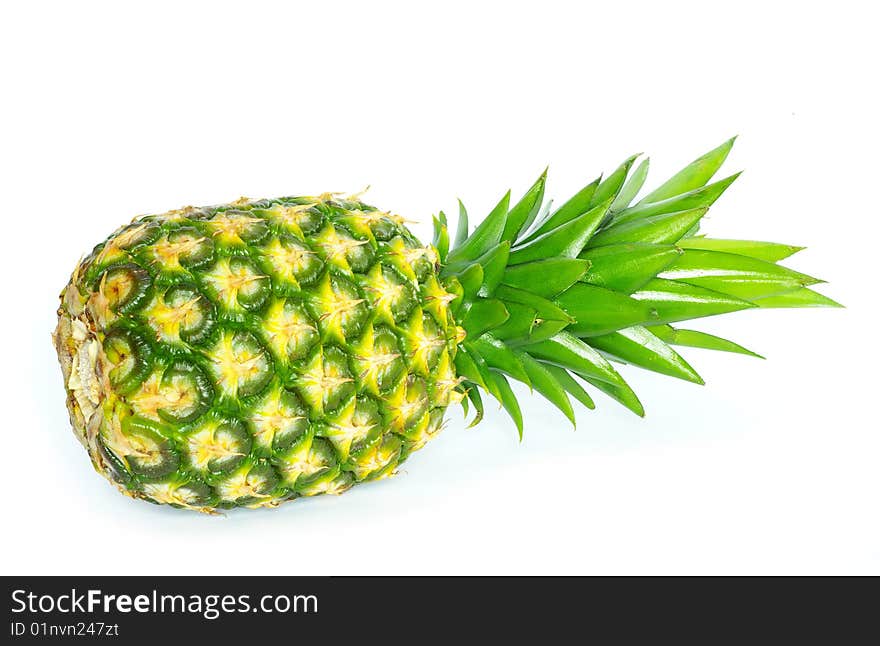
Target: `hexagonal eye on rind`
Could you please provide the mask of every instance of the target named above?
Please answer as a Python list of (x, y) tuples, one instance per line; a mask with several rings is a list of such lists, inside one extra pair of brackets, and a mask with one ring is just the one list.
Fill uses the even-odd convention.
[(270, 465), (259, 463), (253, 464), (245, 463), (235, 471), (216, 483), (215, 489), (220, 497), (224, 502), (239, 505), (255, 504), (268, 499), (278, 483), (278, 476)]
[(366, 390), (377, 396), (387, 391), (395, 385), (400, 375), (406, 368), (398, 338), (392, 330), (385, 326), (377, 326), (373, 328), (368, 328), (354, 346), (354, 355), (353, 359), (359, 381)]
[(376, 263), (366, 276), (360, 278), (360, 283), (378, 319), (390, 325), (403, 320), (410, 314), (418, 302), (412, 285), (396, 270), (392, 267), (381, 263)]
[(210, 362), (210, 367), (215, 382), (223, 394), (233, 398), (256, 394), (261, 391), (273, 376), (273, 365), (268, 352), (252, 333), (242, 330), (222, 330), (212, 346), (203, 351)]
[(171, 343), (183, 343), (199, 344), (209, 336), (214, 326), (215, 320), (214, 305), (192, 284), (176, 284), (164, 290), (156, 290), (152, 299), (141, 311), (140, 316), (154, 331), (157, 339)]
[(106, 241), (96, 247), (83, 263), (83, 267), (87, 269), (85, 278), (88, 282), (92, 282), (97, 274), (109, 265), (125, 262), (142, 247), (156, 239), (161, 231), (158, 223), (145, 220), (139, 220), (121, 228)]
[(376, 439), (383, 429), (382, 419), (377, 403), (368, 397), (361, 396), (357, 398), (349, 400), (346, 405), (326, 417), (326, 425), (322, 427), (321, 434), (333, 443), (341, 460), (346, 460), (350, 452), (367, 443)]
[(184, 440), (190, 464), (197, 470), (217, 474), (228, 473), (237, 468), (249, 454), (251, 446), (251, 438), (242, 422), (234, 419), (208, 419), (198, 425), (187, 433)]
[(369, 240), (355, 238), (344, 226), (337, 226), (329, 223), (314, 237), (314, 243), (327, 263), (344, 273), (349, 275), (353, 272), (362, 273), (371, 266), (374, 255), (374, 250)]
[(327, 475), (334, 476), (338, 471), (338, 463), (333, 446), (327, 439), (311, 437), (306, 441), (297, 444), (286, 454), (277, 460), (276, 465), (284, 480), (285, 484), (298, 490), (308, 485), (317, 479)]
[(322, 282), (317, 285), (309, 301), (310, 308), (313, 318), (317, 320), (323, 339), (333, 339), (342, 342), (358, 334), (369, 317), (369, 308), (353, 283), (342, 276), (332, 276), (327, 271)]
[(307, 413), (297, 395), (284, 389), (280, 385), (269, 390), (251, 410), (248, 422), (256, 444), (265, 453), (285, 450), (298, 440), (308, 429), (310, 424)]
[(183, 507), (196, 508), (210, 506), (214, 500), (214, 493), (210, 486), (204, 482), (193, 477), (173, 477), (159, 482), (145, 482), (141, 484), (140, 492), (154, 502)]
[(116, 392), (123, 395), (133, 392), (146, 378), (150, 372), (149, 345), (141, 336), (132, 331), (121, 329), (116, 329), (107, 334), (103, 342), (103, 350), (111, 366), (108, 375), (111, 384)]
[(261, 329), (263, 336), (276, 358), (285, 363), (296, 361), (305, 357), (319, 340), (317, 325), (301, 304), (289, 298), (275, 299), (267, 308), (263, 316)]
[(194, 364), (179, 360), (174, 362), (163, 374), (160, 384), (160, 391), (165, 401), (157, 410), (159, 417), (166, 422), (177, 424), (183, 424), (188, 423), (196, 419), (208, 409), (213, 398), (214, 392), (210, 381), (201, 368)]
[(136, 308), (142, 302), (151, 283), (150, 277), (147, 271), (135, 264), (114, 265), (103, 273), (99, 279), (97, 290), (100, 297), (104, 299), (109, 310), (116, 314), (124, 314)]
[(271, 287), (269, 277), (262, 273), (250, 259), (238, 257), (223, 257), (201, 275), (201, 279), (208, 293), (224, 310), (234, 312), (242, 310), (259, 310), (269, 297)]
[(229, 209), (215, 214), (204, 222), (211, 232), (214, 238), (222, 244), (234, 247), (258, 242), (268, 236), (269, 230), (264, 218), (255, 216), (252, 212), (234, 209)]
[(259, 251), (263, 264), (279, 285), (298, 290), (301, 286), (309, 284), (319, 276), (324, 264), (316, 252), (311, 249), (304, 243), (289, 235), (284, 235), (270, 239)]
[(401, 452), (402, 440), (396, 435), (390, 432), (380, 440), (372, 443), (353, 451), (350, 460), (352, 472), (357, 480), (361, 481), (379, 478), (386, 474), (396, 466)]
[(284, 201), (265, 208), (259, 212), (266, 215), (269, 219), (278, 229), (297, 236), (301, 238), (314, 232), (321, 226), (324, 216), (315, 207), (312, 203), (301, 204)]
[(346, 353), (338, 347), (328, 346), (317, 352), (306, 364), (301, 374), (297, 376), (295, 381), (298, 390), (309, 407), (318, 413), (333, 410), (353, 395), (355, 389), (354, 380), (348, 364)]
[(161, 478), (175, 471), (179, 465), (179, 458), (171, 442), (161, 434), (156, 426), (145, 420), (132, 417), (127, 417), (122, 420), (107, 422), (102, 425), (101, 438), (106, 448), (119, 458), (125, 461), (133, 474), (147, 478)]
[(148, 249), (149, 260), (160, 268), (173, 271), (181, 268), (194, 269), (204, 266), (212, 261), (214, 257), (214, 244), (212, 238), (192, 227), (182, 227), (171, 231), (151, 245)]

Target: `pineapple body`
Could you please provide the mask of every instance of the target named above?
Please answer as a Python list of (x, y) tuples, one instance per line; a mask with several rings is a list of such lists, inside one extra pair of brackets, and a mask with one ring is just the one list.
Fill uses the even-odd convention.
[(439, 282), (437, 250), (422, 246), (403, 225), (401, 219), (352, 199), (288, 198), (180, 210), (141, 218), (118, 230), (79, 264), (63, 294), (55, 338), (68, 392), (68, 409), (76, 433), (87, 449), (95, 467), (128, 494), (151, 501), (207, 511), (237, 506), (272, 506), (299, 496), (341, 492), (356, 483), (385, 477), (440, 429), (447, 404), (461, 399), (453, 363), (460, 332), (449, 311), (451, 297)]

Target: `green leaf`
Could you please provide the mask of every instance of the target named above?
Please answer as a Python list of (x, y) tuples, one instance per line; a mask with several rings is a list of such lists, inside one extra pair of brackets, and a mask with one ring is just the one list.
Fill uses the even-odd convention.
[(459, 217), (457, 225), (455, 241), (454, 240), (453, 249), (459, 248), (468, 238), (468, 216), (467, 211), (462, 201), (458, 199), (459, 207)]
[(649, 158), (645, 158), (639, 165), (627, 181), (610, 207), (610, 212), (617, 212), (627, 208), (642, 187), (647, 177), (650, 163)]
[(461, 323), (469, 338), (476, 338), (488, 331), (504, 323), (509, 317), (508, 310), (501, 301), (494, 299), (480, 299), (474, 301), (466, 312)]
[(501, 280), (503, 284), (519, 289), (525, 290), (546, 298), (551, 298), (568, 288), (583, 277), (590, 265), (590, 261), (570, 258), (550, 258), (508, 267), (505, 271)]
[(458, 314), (464, 303), (464, 290), (458, 278), (451, 276), (446, 276), (444, 282), (445, 288), (448, 293), (454, 296), (453, 300), (450, 302), (450, 306), (454, 314)]
[(566, 328), (570, 324), (566, 321), (548, 320), (541, 320), (534, 327), (526, 343), (536, 343), (551, 338)]
[(652, 322), (660, 322), (656, 312), (651, 305), (624, 294), (586, 283), (578, 283), (558, 297), (555, 302), (576, 321), (566, 329), (570, 333), (579, 337), (601, 335), (634, 325)]
[(615, 200), (619, 193), (633, 163), (639, 155), (634, 155), (626, 160), (607, 178), (598, 185), (589, 205), (594, 206), (606, 200)]
[(527, 346), (524, 350), (534, 357), (580, 374), (612, 384), (622, 384), (623, 380), (610, 363), (597, 351), (576, 337), (566, 332), (561, 332), (550, 339)]
[(697, 249), (687, 249), (663, 272), (660, 277), (702, 287), (750, 301), (762, 297), (774, 295), (815, 284), (822, 281), (773, 263), (746, 256), (723, 252)]
[(595, 404), (589, 394), (584, 389), (571, 375), (567, 370), (558, 366), (548, 363), (541, 363), (556, 379), (559, 384), (574, 398), (590, 410), (595, 409)]
[(464, 382), (466, 389), (466, 399), (461, 400), (464, 401), (470, 400), (473, 405), (475, 410), (475, 414), (474, 418), (470, 423), (467, 428), (472, 428), (481, 422), (484, 415), (484, 407), (481, 396), (476, 384), (469, 382)]
[(477, 259), (477, 263), (483, 267), (483, 283), (478, 293), (481, 297), (488, 297), (492, 295), (502, 280), (509, 257), (510, 243), (505, 240)]
[(641, 200), (640, 204), (656, 202), (684, 193), (703, 186), (707, 183), (722, 165), (735, 141), (735, 136), (714, 149), (703, 155), (695, 160)]
[(521, 411), (517, 400), (509, 384), (504, 376), (496, 371), (490, 371), (490, 377), (498, 394), (496, 397), (501, 403), (503, 408), (509, 413), (515, 424), (521, 441), (523, 432), (523, 421)]
[(509, 318), (501, 325), (492, 330), (493, 336), (504, 341), (508, 345), (527, 342), (531, 336), (536, 323), (537, 313), (533, 308), (518, 303), (508, 302), (505, 306), (509, 314)]
[(524, 240), (532, 235), (537, 228), (547, 221), (551, 213), (554, 200), (551, 197), (540, 209), (538, 214), (534, 220), (534, 223), (530, 223), (531, 229), (530, 231), (528, 226), (522, 228), (518, 237), (517, 244), (523, 244)]
[(641, 203), (636, 206), (625, 209), (614, 215), (614, 224), (621, 223), (653, 216), (666, 214), (703, 207), (707, 208), (713, 204), (730, 185), (736, 180), (741, 173), (737, 173), (720, 181), (684, 194), (675, 196), (662, 201), (649, 203)]
[(509, 190), (486, 218), (462, 244), (449, 254), (447, 265), (453, 266), (475, 260), (495, 246), (501, 241), (501, 236), (505, 226), (509, 206), (510, 192)]
[(461, 285), (466, 300), (473, 300), (477, 295), (484, 282), (484, 272), (482, 266), (478, 264), (472, 264), (463, 271), (456, 275)]
[(466, 343), (483, 358), (488, 366), (504, 372), (515, 379), (531, 386), (529, 377), (515, 352), (500, 340), (494, 338), (488, 333), (476, 339)]
[(804, 247), (769, 242), (727, 239), (719, 239), (700, 237), (684, 238), (678, 243), (680, 247), (687, 249), (699, 249), (726, 252), (755, 258), (769, 262), (778, 262), (804, 249)]
[(693, 383), (704, 384), (703, 380), (685, 360), (669, 346), (642, 326), (635, 326), (605, 335), (591, 337), (585, 341), (596, 349), (613, 358), (651, 371), (685, 380)]
[(753, 300), (756, 305), (763, 308), (828, 307), (844, 307), (843, 305), (819, 293), (806, 288), (800, 288), (787, 293), (767, 297)]
[(441, 211), (439, 217), (433, 217), (433, 224), (434, 230), (433, 241), (433, 246), (437, 249), (440, 262), (444, 263), (448, 253), (449, 247), (449, 236), (445, 214)]
[(575, 425), (576, 423), (573, 409), (565, 390), (547, 368), (525, 352), (518, 352), (517, 355), (529, 378), (533, 387), (555, 406)]
[[(550, 215), (554, 201), (551, 197), (541, 208), (535, 220), (537, 223), (536, 228), (541, 223), (545, 222)], [(521, 231), (521, 236), (527, 232), (527, 228)]]
[(537, 313), (534, 309), (517, 303), (509, 303), (505, 304), (511, 316), (504, 324), (492, 330), (492, 335), (499, 339), (503, 340), (506, 345), (513, 347), (539, 342), (555, 336), (569, 325), (569, 321), (546, 320), (538, 318)]
[(476, 362), (466, 349), (460, 348), (455, 355), (454, 362), (456, 369), (456, 374), (483, 387), (488, 389), (488, 385), (486, 384), (481, 371)]
[(656, 245), (640, 243), (624, 243), (587, 249), (579, 257), (589, 261), (590, 265), (581, 281), (628, 294), (634, 292), (666, 268), (683, 252), (674, 245)]
[(506, 303), (517, 303), (528, 306), (536, 310), (538, 318), (545, 320), (553, 320), (569, 322), (573, 322), (575, 320), (556, 304), (538, 295), (528, 291), (513, 288), (505, 285), (500, 285), (496, 291), (496, 297), (502, 300)]
[(541, 175), (519, 202), (510, 209), (501, 239), (512, 244), (532, 223), (540, 210), (546, 185), (547, 168)]
[(590, 376), (575, 373), (580, 377), (640, 417), (644, 417), (644, 409), (636, 394), (629, 385), (624, 382), (621, 384), (612, 384), (589, 377)]
[(700, 228), (701, 224), (701, 221), (698, 221), (685, 233), (679, 241), (688, 239), (689, 238), (696, 237), (699, 233)]
[(625, 243), (674, 244), (680, 240), (705, 214), (708, 208), (700, 208), (643, 218), (620, 223), (615, 220), (611, 226), (602, 230), (589, 241), (589, 248)]
[(607, 200), (589, 211), (518, 247), (511, 252), (509, 260), (509, 265), (522, 264), (528, 262), (550, 258), (559, 257), (575, 258), (585, 246), (603, 218), (607, 210), (609, 203)]
[(640, 290), (632, 294), (631, 298), (638, 300), (645, 305), (656, 310), (657, 318), (654, 324), (675, 322), (726, 313), (754, 307), (752, 303), (697, 286), (661, 279), (653, 279)]
[(500, 400), (501, 396), (501, 392), (492, 378), (493, 371), (476, 349), (470, 343), (466, 342), (459, 347), (459, 351), (463, 347), (469, 354), (480, 375), (482, 381), (487, 391), (494, 397)]
[(533, 240), (574, 219), (590, 210), (593, 196), (600, 182), (598, 178), (585, 187), (552, 214), (541, 222), (538, 226), (523, 239), (523, 243)]
[(674, 328), (669, 325), (665, 324), (651, 327), (649, 331), (666, 343), (676, 345), (742, 354), (759, 358), (765, 358), (760, 355), (726, 339), (702, 332), (691, 330)]

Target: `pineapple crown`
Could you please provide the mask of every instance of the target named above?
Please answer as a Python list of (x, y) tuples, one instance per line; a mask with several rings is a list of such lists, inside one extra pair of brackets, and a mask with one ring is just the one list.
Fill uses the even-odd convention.
[(627, 159), (606, 178), (596, 178), (555, 210), (550, 201), (543, 205), (546, 169), (518, 203), (511, 207), (509, 190), (481, 223), (469, 234), (468, 215), (461, 201), (455, 240), (451, 241), (444, 212), (434, 218), (434, 244), (442, 264), (441, 279), (452, 296), (452, 312), (467, 334), (454, 357), (467, 396), (461, 401), (467, 415), (469, 401), (477, 411), (471, 425), (481, 421), (484, 409), (480, 389), (491, 394), (512, 417), (522, 438), (522, 414), (508, 378), (522, 382), (545, 397), (575, 423), (570, 396), (592, 410), (596, 406), (581, 381), (598, 389), (636, 414), (645, 415), (640, 400), (610, 361), (628, 364), (702, 385), (702, 378), (672, 346), (686, 346), (760, 356), (738, 344), (703, 332), (673, 327), (673, 323), (751, 308), (839, 306), (836, 302), (808, 288), (822, 281), (777, 264), (803, 248), (771, 242), (707, 238), (698, 233), (702, 217), (740, 173), (709, 183), (726, 158), (734, 142), (735, 136), (697, 159), (635, 203), (647, 176), (650, 161), (646, 158), (633, 170), (638, 154)]

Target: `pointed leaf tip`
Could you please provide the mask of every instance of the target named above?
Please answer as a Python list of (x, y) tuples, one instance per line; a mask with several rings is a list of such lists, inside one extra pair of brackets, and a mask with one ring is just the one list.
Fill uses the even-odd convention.
[(741, 171), (713, 183), (661, 200), (649, 203), (641, 202), (635, 206), (626, 209), (614, 215), (614, 225), (635, 220), (646, 219), (652, 216), (667, 214), (703, 207), (708, 208), (721, 196), (740, 175)]
[(501, 238), (502, 241), (515, 242), (532, 223), (540, 211), (543, 200), (546, 183), (547, 167), (533, 184), (517, 204), (510, 208)]
[(479, 390), (476, 385), (468, 382), (467, 384), (466, 399), (461, 400), (464, 402), (470, 400), (474, 407), (475, 411), (475, 415), (473, 419), (467, 427), (468, 428), (473, 428), (482, 421), (484, 414), (484, 407)]
[(507, 218), (509, 206), (510, 194), (509, 189), (491, 212), (460, 245), (455, 248), (448, 256), (448, 264), (452, 266), (458, 264), (465, 264), (476, 259), (500, 242)]
[(603, 219), (611, 202), (610, 198), (596, 206), (515, 248), (510, 255), (510, 265), (556, 257), (574, 258), (579, 254), (590, 239)]
[(726, 159), (736, 139), (732, 137), (714, 149), (706, 153), (695, 160), (641, 200), (639, 205), (661, 201), (693, 190), (704, 186), (718, 170)]
[(587, 212), (591, 207), (592, 200), (601, 180), (601, 175), (582, 189), (554, 212), (538, 223), (536, 227), (523, 238), (522, 243), (528, 243)]
[(704, 385), (704, 381), (685, 359), (647, 328), (639, 326), (634, 326), (604, 335), (584, 339), (588, 344), (614, 359), (665, 375), (675, 377), (695, 384)]
[(650, 158), (646, 157), (640, 163), (636, 169), (629, 177), (624, 185), (619, 192), (617, 197), (612, 204), (610, 208), (611, 212), (616, 212), (626, 209), (631, 203), (641, 189), (647, 177), (650, 164)]
[(756, 305), (763, 308), (792, 308), (815, 307), (845, 308), (845, 306), (822, 294), (805, 287), (804, 287), (785, 293), (753, 300)]
[(453, 250), (457, 249), (464, 243), (468, 236), (468, 231), (469, 227), (467, 211), (461, 199), (458, 199), (459, 211), (459, 216), (457, 225), (455, 238), (452, 247)]
[(733, 239), (718, 239), (699, 236), (686, 238), (678, 242), (679, 246), (690, 249), (698, 249), (727, 252), (750, 257), (769, 262), (777, 262), (804, 250), (806, 247), (777, 243), (760, 241)]
[(489, 379), (494, 383), (497, 393), (496, 397), (513, 420), (517, 429), (520, 441), (522, 441), (523, 433), (523, 420), (521, 410), (515, 395), (506, 378), (500, 373), (494, 370), (489, 370)]
[(575, 427), (576, 422), (572, 406), (564, 388), (551, 372), (542, 364), (525, 352), (518, 352), (517, 354), (525, 370), (528, 374), (531, 382), (531, 387), (536, 390), (561, 411)]
[(734, 353), (761, 359), (765, 357), (738, 344), (723, 338), (699, 331), (675, 328), (667, 324), (654, 326), (649, 328), (652, 333), (664, 342), (674, 345)]

